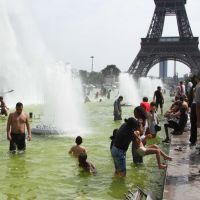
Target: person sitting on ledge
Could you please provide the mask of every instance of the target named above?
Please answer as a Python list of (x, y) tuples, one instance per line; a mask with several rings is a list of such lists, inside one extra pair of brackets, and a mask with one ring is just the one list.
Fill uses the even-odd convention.
[[(176, 135), (180, 135), (182, 134), (187, 123), (188, 116), (186, 110), (187, 112), (187, 108), (183, 106), (181, 106), (180, 110), (174, 114), (171, 114), (171, 119), (167, 121), (169, 122), (166, 124), (164, 124), (165, 131), (166, 137), (162, 142), (164, 142), (169, 143), (170, 139), (168, 132), (168, 128), (171, 128), (175, 130), (170, 134)], [(175, 117), (174, 119), (172, 118)], [(177, 120), (174, 120), (175, 119)]]
[(144, 146), (140, 136), (140, 132), (138, 131), (134, 131), (134, 142), (137, 148), (137, 151), (140, 156), (143, 156), (152, 154), (156, 154), (156, 157), (159, 169), (164, 169), (168, 166), (166, 164), (162, 164), (160, 158), (161, 155), (165, 160), (167, 160), (171, 161), (172, 159), (173, 158), (167, 155), (156, 145), (155, 144), (147, 146), (147, 147)]
[(171, 120), (170, 119), (172, 115), (173, 114), (179, 111), (182, 105), (182, 102), (179, 100), (178, 100), (174, 102), (169, 109), (164, 115), (164, 116), (167, 120)]

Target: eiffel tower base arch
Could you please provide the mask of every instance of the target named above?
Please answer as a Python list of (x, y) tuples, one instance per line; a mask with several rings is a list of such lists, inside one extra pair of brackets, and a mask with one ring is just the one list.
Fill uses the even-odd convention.
[[(181, 62), (188, 66), (193, 74), (196, 74), (200, 69), (200, 52), (198, 48), (199, 41), (199, 37), (194, 37), (190, 26), (185, 7), (186, 0), (154, 0), (156, 6), (154, 12), (152, 19), (146, 38), (141, 38), (141, 48), (138, 54), (134, 60), (128, 71), (129, 73), (134, 75), (135, 77), (146, 76), (150, 69), (156, 64), (162, 61), (169, 60), (176, 60)], [(179, 34), (179, 37), (162, 37), (163, 30), (165, 18), (166, 15), (171, 16), (176, 16)]]
[(154, 39), (142, 38), (141, 47), (140, 51), (139, 52), (128, 71), (129, 73), (134, 75), (136, 77), (147, 76), (148, 73), (151, 68), (158, 63), (165, 60), (175, 60), (185, 64), (186, 65), (190, 68), (191, 72), (191, 73), (195, 74), (199, 71), (200, 67), (200, 52), (198, 48), (198, 37), (189, 38), (169, 37), (162, 37), (158, 39)]

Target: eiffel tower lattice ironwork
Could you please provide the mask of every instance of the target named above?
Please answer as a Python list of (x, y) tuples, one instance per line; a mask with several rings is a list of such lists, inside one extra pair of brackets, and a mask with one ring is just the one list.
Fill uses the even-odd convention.
[[(186, 0), (154, 0), (156, 6), (154, 12), (152, 20), (146, 38), (141, 38), (141, 48), (138, 54), (129, 69), (128, 72), (136, 77), (146, 76), (150, 69), (156, 64), (162, 61), (167, 60), (175, 60), (183, 63), (188, 66), (193, 74), (197, 73), (200, 68), (200, 52), (198, 48), (199, 41), (199, 37), (194, 37), (190, 26), (185, 7)], [(162, 37), (163, 30), (165, 18), (165, 16), (176, 16), (177, 22), (178, 27), (179, 37)]]

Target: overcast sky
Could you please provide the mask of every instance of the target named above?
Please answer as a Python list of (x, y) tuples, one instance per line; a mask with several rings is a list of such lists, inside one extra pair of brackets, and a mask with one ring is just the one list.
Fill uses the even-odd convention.
[[(94, 56), (94, 71), (99, 71), (110, 64), (115, 64), (122, 71), (127, 71), (137, 54), (140, 48), (140, 38), (145, 37), (149, 28), (155, 7), (154, 0), (26, 0), (27, 6), (29, 7), (35, 21), (47, 48), (58, 60), (62, 60), (71, 64), (75, 68), (91, 71), (91, 60), (90, 56)], [(199, 20), (200, 0), (188, 0), (186, 6), (187, 13), (194, 36), (200, 36)], [(177, 36), (178, 34), (176, 21), (175, 17), (167, 17), (164, 29), (163, 36)], [(189, 68), (181, 65), (184, 70), (180, 71), (189, 71)]]

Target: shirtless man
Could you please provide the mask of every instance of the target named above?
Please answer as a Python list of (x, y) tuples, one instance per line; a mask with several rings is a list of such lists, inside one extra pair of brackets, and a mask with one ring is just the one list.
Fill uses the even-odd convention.
[(69, 152), (69, 154), (71, 154), (75, 156), (76, 157), (77, 157), (82, 153), (86, 153), (86, 151), (85, 147), (81, 146), (82, 142), (82, 137), (81, 136), (77, 136), (75, 140), (76, 145), (72, 146)]
[(27, 127), (28, 135), (28, 141), (32, 140), (31, 139), (31, 129), (29, 123), (28, 116), (27, 114), (23, 112), (23, 104), (20, 102), (19, 101), (16, 105), (16, 110), (14, 113), (10, 113), (8, 118), (7, 125), (7, 138), (10, 142), (10, 146), (9, 148), (10, 152), (16, 152), (16, 146), (19, 151), (23, 150), (23, 152), (26, 148), (25, 137), (25, 126)]

